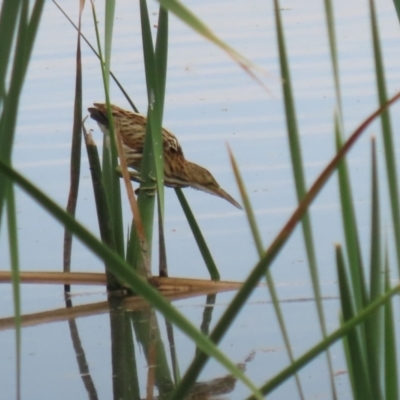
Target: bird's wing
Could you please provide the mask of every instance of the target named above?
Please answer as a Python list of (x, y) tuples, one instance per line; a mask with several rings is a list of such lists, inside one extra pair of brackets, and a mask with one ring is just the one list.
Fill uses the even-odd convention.
[(164, 128), (162, 128), (163, 141), (164, 151), (167, 152), (177, 153), (179, 155), (183, 156), (183, 152), (181, 147), (177, 139), (171, 132)]

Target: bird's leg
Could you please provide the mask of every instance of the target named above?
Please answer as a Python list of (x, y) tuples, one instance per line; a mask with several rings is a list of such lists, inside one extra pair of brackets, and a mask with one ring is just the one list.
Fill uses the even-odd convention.
[[(130, 177), (130, 180), (140, 183), (144, 182), (143, 181), (141, 177), (141, 174), (137, 171), (129, 168), (127, 169)], [(119, 164), (116, 168), (116, 171), (121, 178), (122, 176), (121, 166)]]
[[(149, 196), (154, 196), (156, 192), (156, 185), (151, 185), (143, 188), (144, 187), (135, 189), (135, 194), (138, 195), (140, 190), (142, 190)], [(129, 168), (128, 171), (131, 180), (139, 183), (143, 183), (144, 181), (141, 176), (141, 174), (137, 171)], [(122, 176), (121, 167), (119, 164), (116, 168), (116, 172), (118, 173), (121, 178)], [(150, 179), (155, 181), (155, 179), (151, 177), (152, 178)]]

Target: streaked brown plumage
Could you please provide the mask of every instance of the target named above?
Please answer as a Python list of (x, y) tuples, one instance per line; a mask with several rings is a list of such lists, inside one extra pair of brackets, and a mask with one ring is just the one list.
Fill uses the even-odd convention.
[[(182, 188), (187, 187), (195, 188), (220, 197), (226, 200), (238, 208), (243, 208), (230, 195), (221, 188), (209, 171), (204, 168), (185, 159), (182, 149), (177, 139), (171, 132), (162, 127), (162, 131), (164, 154), (164, 182), (165, 186)], [(140, 173), (144, 142), (144, 137), (146, 125), (146, 116), (111, 105), (113, 118), (119, 122), (119, 131), (122, 139), (124, 152), (128, 166), (134, 169)], [(101, 103), (94, 103), (94, 107), (88, 108), (91, 118), (98, 122), (100, 128), (106, 135), (108, 132), (108, 122), (106, 105)]]

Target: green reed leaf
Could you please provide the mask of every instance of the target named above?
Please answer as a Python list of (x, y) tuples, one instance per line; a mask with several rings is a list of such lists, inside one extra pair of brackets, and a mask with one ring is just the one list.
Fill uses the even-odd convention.
[[(387, 175), (388, 179), (388, 185), (392, 215), (392, 220), (394, 232), (398, 267), (400, 272), (400, 216), (399, 193), (397, 172), (395, 148), (389, 110), (385, 110), (381, 116), (381, 125), (384, 148)], [(370, 15), (373, 44), (375, 68), (376, 79), (379, 103), (381, 105), (387, 101), (386, 81), (385, 77), (382, 53), (380, 43), (379, 32), (374, 0), (369, 0)]]
[(118, 163), (118, 157), (115, 138), (114, 123), (110, 106), (110, 99), (108, 77), (102, 51), (95, 7), (92, 0), (92, 11), (101, 69), (107, 107), (107, 116), (109, 124), (109, 139), (104, 134), (103, 143), (103, 157), (102, 161), (103, 181), (105, 187), (105, 191), (107, 196), (112, 227), (112, 233), (117, 252), (122, 256), (124, 255), (124, 241), (123, 230), (122, 207), (120, 184), (119, 176), (116, 171)]
[[(148, 100), (148, 104), (147, 125), (150, 126), (151, 140), (150, 142), (152, 151), (148, 153), (152, 159), (147, 161), (144, 157), (142, 163), (153, 163), (154, 167), (155, 176), (150, 177), (156, 184), (158, 195), (160, 199), (162, 218), (164, 217), (164, 211), (163, 201), (164, 197), (163, 140), (161, 132), (162, 128), (162, 115), (164, 98), (160, 96), (159, 82), (158, 81), (159, 76), (164, 78), (163, 87), (163, 92), (165, 91), (166, 61), (167, 52), (161, 44), (158, 48), (158, 60), (161, 64), (156, 66), (156, 56), (154, 52), (153, 43), (146, 0), (140, 0), (143, 47), (145, 66), (146, 80)], [(168, 25), (163, 23), (162, 28), (167, 29)], [(142, 173), (142, 179), (148, 179)], [(163, 66), (164, 71), (160, 70)]]
[[(371, 173), (372, 177), (371, 204), (371, 227), (370, 262), (370, 303), (377, 299), (382, 295), (384, 290), (382, 277), (383, 269), (381, 263), (381, 236), (380, 221), (379, 198), (378, 175), (376, 153), (376, 143), (374, 137), (372, 140), (372, 169)], [(383, 386), (381, 381), (382, 375), (381, 367), (382, 363), (382, 343), (383, 315), (384, 309), (378, 310), (368, 318), (365, 325), (366, 337), (366, 351), (371, 388), (372, 398), (378, 400), (383, 398), (382, 390)]]
[[(296, 192), (299, 204), (304, 197), (306, 190), (305, 176), (302, 158), (300, 139), (297, 124), (297, 119), (288, 58), (286, 48), (283, 25), (281, 20), (279, 0), (274, 0), (275, 20), (279, 58), (285, 109), (287, 132), (291, 157), (292, 169), (295, 182)], [(310, 215), (306, 212), (302, 218), (302, 224), (303, 234), (314, 295), (321, 332), (324, 338), (327, 334), (327, 330), (321, 296), (320, 282), (314, 244)], [(332, 361), (328, 352), (327, 360), (330, 377), (334, 376)], [(333, 394), (336, 392), (333, 379), (331, 377), (331, 385)]]
[[(325, 13), (326, 19), (326, 24), (328, 32), (330, 55), (332, 66), (333, 75), (334, 81), (337, 106), (340, 114), (342, 114), (341, 99), (340, 81), (339, 66), (337, 54), (337, 50), (335, 28), (335, 21), (332, 0), (324, 0)], [(341, 116), (339, 119), (341, 120)]]
[[(44, 0), (36, 0), (29, 11), (29, 4), (25, 1), (21, 6), (21, 2), (15, 2), (19, 12), (15, 20), (15, 9), (3, 3), (1, 11), (0, 22), (4, 27), (0, 27), (0, 32), (11, 36), (6, 36), (2, 37), (2, 42), (7, 42), (9, 41), (14, 43), (14, 53), (11, 60), (11, 51), (6, 44), (4, 49), (0, 54), (6, 58), (0, 61), (3, 65), (0, 77), (2, 88), (0, 94), (0, 159), (8, 163), (10, 162), (14, 139), (16, 122), (20, 97), (26, 73), (44, 4)], [(0, 180), (0, 224), (5, 196), (8, 188), (8, 181), (6, 178), (2, 183)], [(10, 79), (7, 92), (5, 90), (5, 80), (10, 68)], [(13, 27), (11, 24), (19, 24)], [(14, 32), (16, 36), (14, 39)]]
[(400, 0), (393, 0), (394, 5), (396, 10), (397, 16), (399, 20), (400, 23)]
[(20, 400), (21, 394), (21, 318), (20, 282), (19, 271), (20, 271), (19, 264), (19, 258), (18, 243), (16, 209), (15, 202), (14, 189), (13, 185), (10, 185), (7, 195), (7, 216), (8, 228), (9, 248), (11, 263), (11, 270), (13, 290), (14, 312), (16, 344), (16, 398)]
[[(87, 134), (84, 124), (82, 127), (84, 132), (85, 143), (88, 157), (91, 175), (96, 208), (100, 234), (103, 243), (104, 243), (111, 249), (115, 251), (116, 247), (114, 241), (114, 237), (112, 233), (112, 224), (109, 209), (108, 200), (105, 192), (105, 188), (103, 182), (103, 178), (98, 151), (97, 152), (97, 147), (90, 134)], [(108, 290), (116, 290), (121, 289), (121, 286), (105, 263), (107, 279), (107, 286)]]
[(105, 20), (104, 53), (105, 79), (107, 87), (107, 91), (109, 91), (109, 78), (111, 66), (111, 57), (112, 45), (113, 31), (115, 15), (115, 0), (105, 0)]
[[(396, 336), (395, 324), (392, 301), (388, 301), (385, 306), (384, 311), (384, 365), (385, 387), (385, 400), (395, 400), (399, 399), (398, 370)], [(391, 289), (388, 256), (386, 250), (385, 259), (385, 291), (387, 292)]]
[(183, 193), (182, 189), (176, 187), (175, 191), (186, 217), (204, 261), (209, 272), (211, 279), (218, 281), (220, 280), (220, 275), (216, 264), (208, 247), (200, 228), (190, 207)]
[[(346, 245), (349, 262), (352, 292), (354, 297), (356, 310), (359, 311), (363, 308), (367, 301), (367, 294), (365, 282), (365, 278), (363, 274), (363, 264), (361, 256), (356, 219), (347, 164), (345, 157), (340, 163), (338, 169), (339, 189), (342, 213), (342, 219), (346, 241)], [(338, 152), (343, 145), (339, 128), (340, 124), (337, 114), (335, 117), (335, 130), (336, 148)]]
[[(352, 380), (354, 399), (373, 400), (370, 384), (368, 371), (366, 361), (365, 344), (361, 337), (359, 330), (353, 329), (347, 334), (348, 350), (354, 376)], [(349, 320), (353, 319), (357, 312), (352, 301), (352, 293), (348, 278), (343, 256), (340, 246), (336, 246), (336, 255), (340, 295), (342, 313), (344, 322), (348, 322)]]
[[(71, 154), (70, 165), (70, 187), (66, 209), (71, 215), (75, 216), (79, 188), (81, 159), (82, 131), (82, 70), (81, 47), (80, 33), (81, 29), (81, 20), (84, 3), (82, 0), (79, 12), (78, 33), (77, 41), (76, 58), (75, 98), (74, 96), (74, 112), (72, 134)], [(72, 234), (66, 230), (64, 232), (63, 255), (63, 271), (68, 273), (71, 269)], [(70, 292), (70, 285), (63, 285), (66, 292)]]

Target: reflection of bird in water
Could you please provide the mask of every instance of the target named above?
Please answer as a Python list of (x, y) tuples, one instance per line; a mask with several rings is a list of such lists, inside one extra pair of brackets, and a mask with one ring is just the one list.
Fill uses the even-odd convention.
[[(192, 187), (220, 197), (226, 200), (238, 208), (243, 208), (230, 195), (221, 188), (209, 171), (204, 168), (185, 159), (182, 149), (176, 137), (170, 132), (162, 127), (163, 146), (164, 152), (164, 182), (165, 186), (177, 188)], [(121, 136), (127, 165), (140, 173), (144, 145), (144, 141), (147, 118), (140, 114), (122, 109), (114, 105), (111, 105), (112, 114), (114, 119), (118, 120), (119, 132)], [(104, 133), (108, 133), (108, 125), (107, 108), (106, 104), (96, 103), (89, 110), (91, 118), (98, 122), (101, 129)]]

